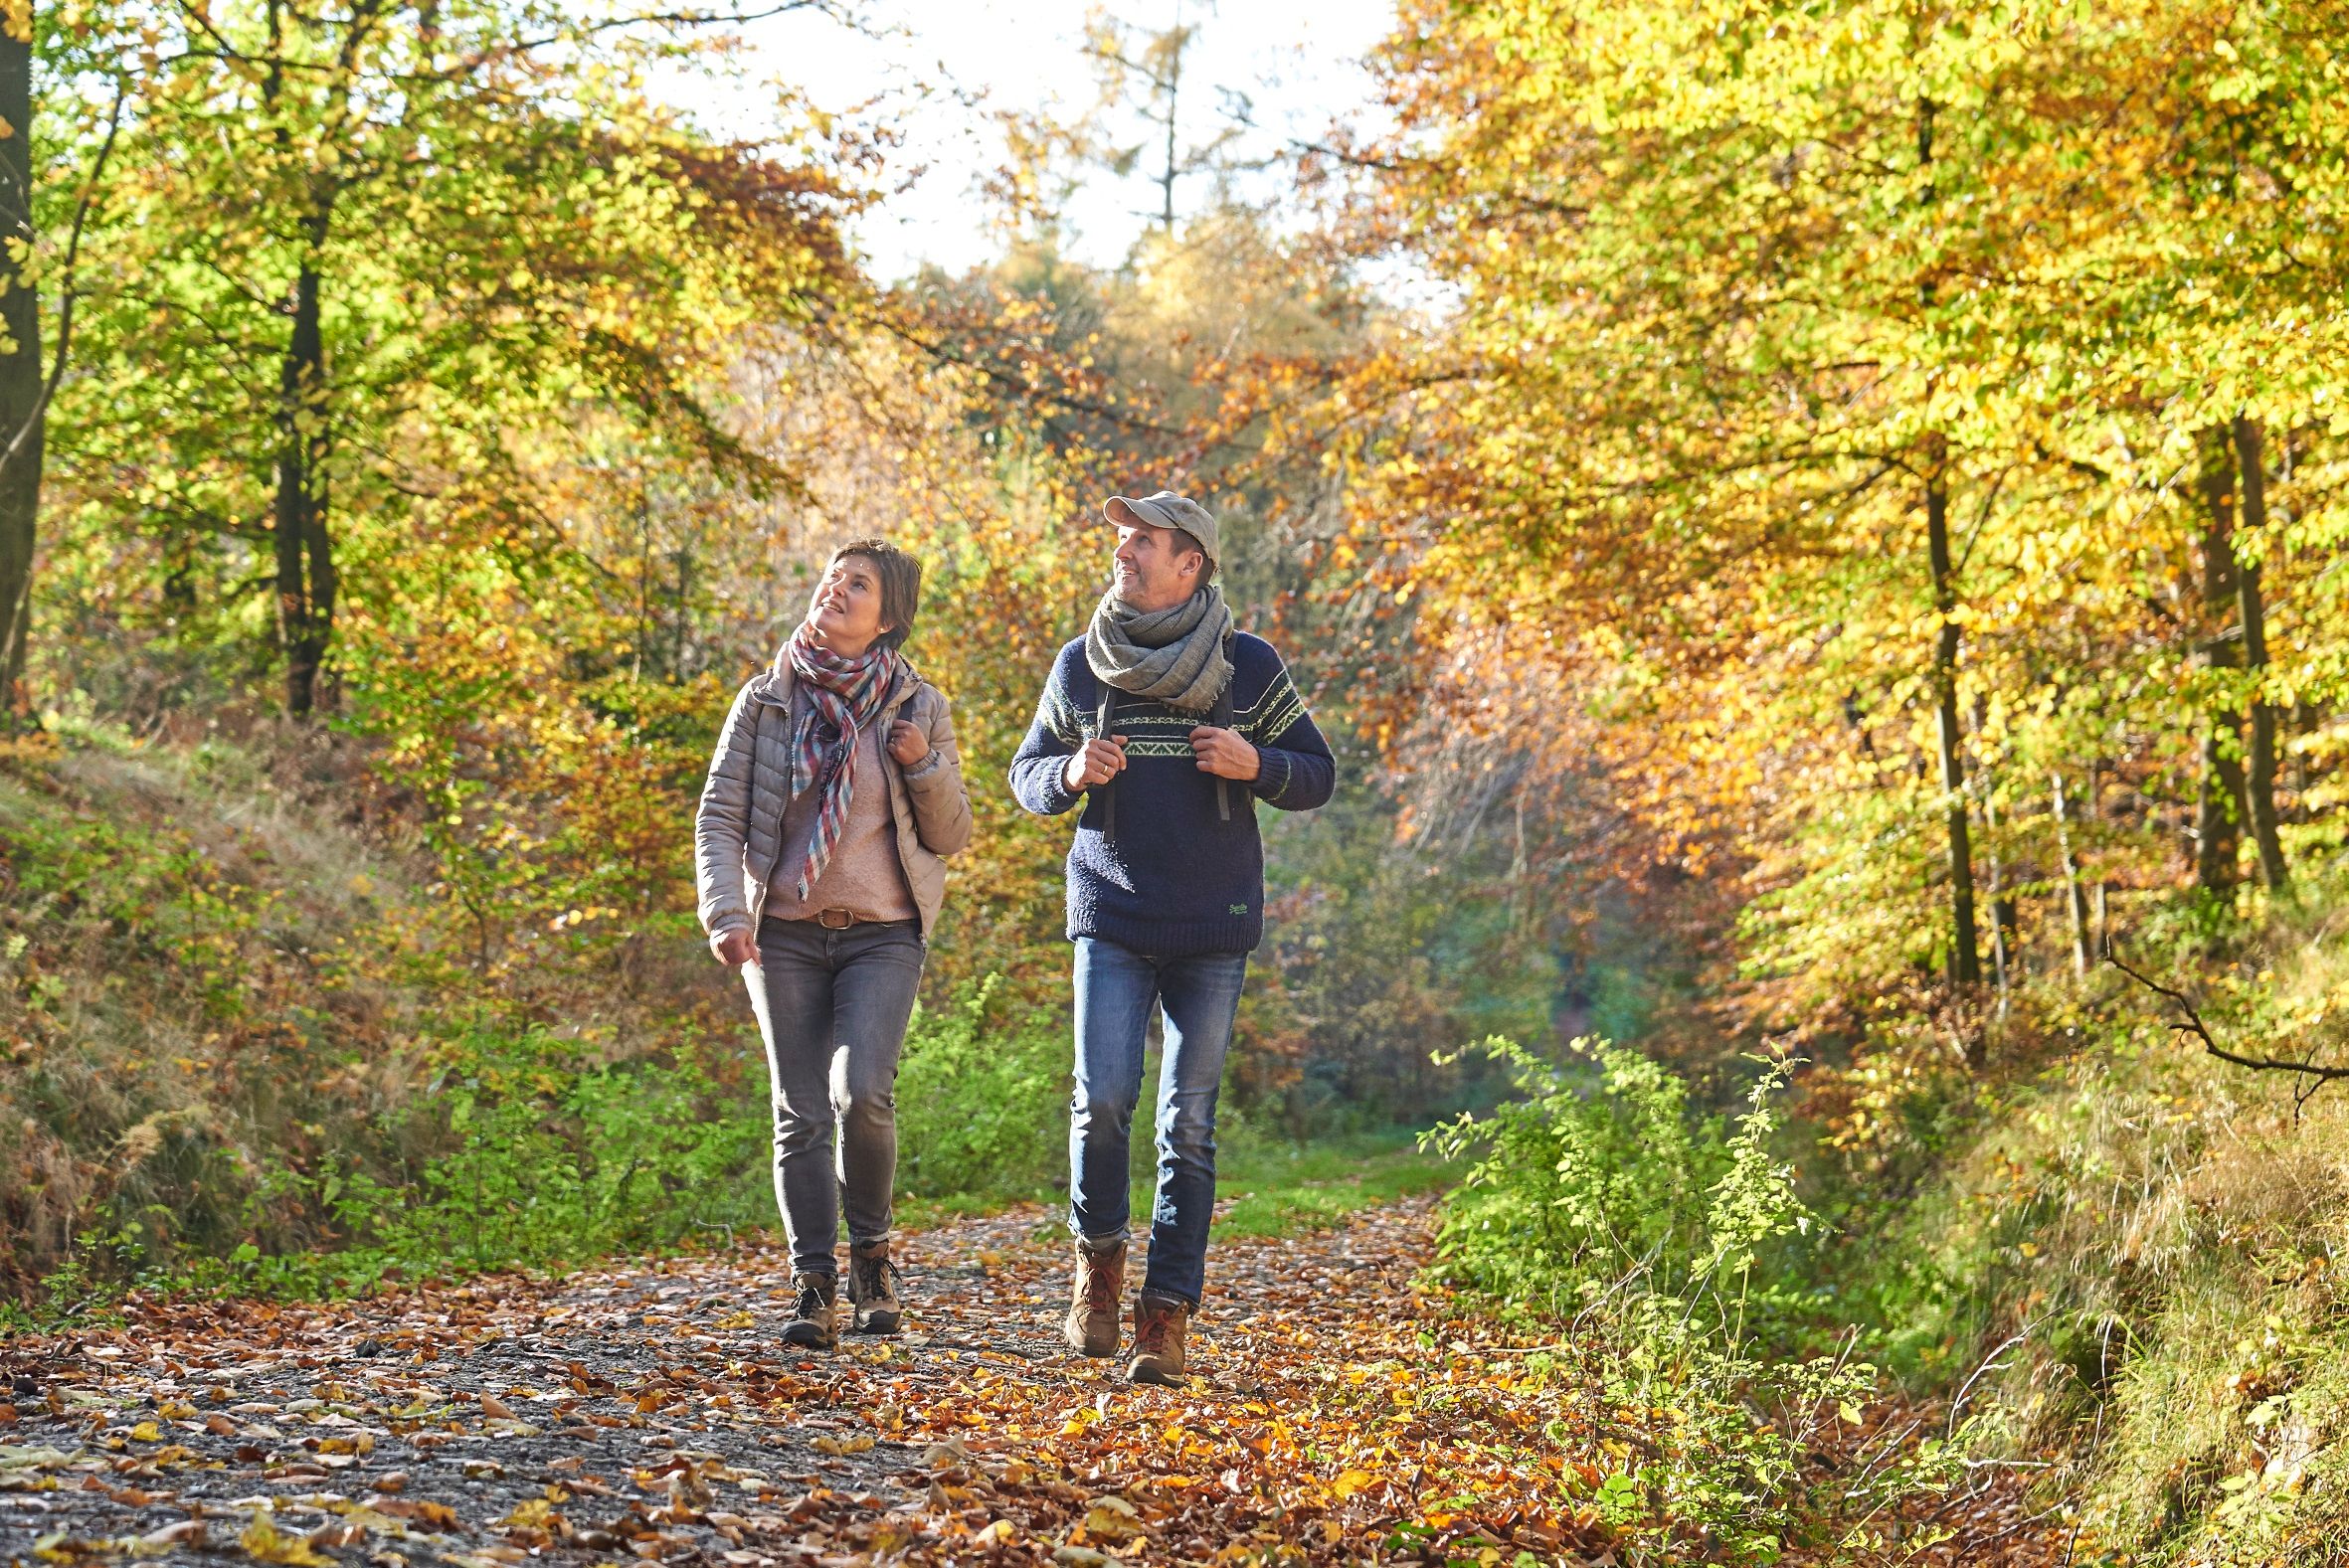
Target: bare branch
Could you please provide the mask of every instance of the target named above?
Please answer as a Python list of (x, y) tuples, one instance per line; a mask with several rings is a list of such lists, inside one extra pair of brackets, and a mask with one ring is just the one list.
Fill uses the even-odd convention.
[(2301, 1105), (2324, 1084), (2349, 1078), (2349, 1067), (2244, 1055), (2220, 1044), (2207, 1027), (2190, 998), (2180, 990), (2161, 984), (2123, 961), (2116, 954), (2106, 953), (2107, 961), (2140, 984), (2173, 1002), (2184, 1016), (2186, 1022), (2170, 1025), (2181, 1034), (2191, 1033), (2201, 1041), (2207, 1053), (2230, 1064), (2257, 1071), (2272, 1071), (2302, 1076), (2307, 1082), (2294, 1096)]

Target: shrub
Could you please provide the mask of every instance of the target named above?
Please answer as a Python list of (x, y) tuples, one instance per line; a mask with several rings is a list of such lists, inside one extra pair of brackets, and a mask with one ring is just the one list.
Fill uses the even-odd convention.
[(906, 1040), (897, 1093), (900, 1158), (899, 1187), (905, 1195), (929, 1199), (1028, 1197), (1060, 1180), (1065, 1170), (1067, 1095), (1072, 1071), (1067, 1024), (1052, 1008), (1015, 1003), (999, 975), (990, 975), (944, 1008), (917, 1010)]
[(1809, 1230), (1813, 1219), (1794, 1189), (1792, 1170), (1772, 1152), (1786, 1068), (1774, 1065), (1754, 1084), (1743, 1112), (1729, 1120), (1693, 1118), (1682, 1083), (1651, 1061), (1602, 1041), (1574, 1041), (1571, 1066), (1547, 1062), (1498, 1037), (1478, 1049), (1508, 1067), (1519, 1093), (1484, 1117), (1465, 1115), (1427, 1133), (1427, 1142), (1454, 1159), (1477, 1153), (1445, 1207), (1437, 1274), (1506, 1312), (1558, 1325), (1562, 1357), (1588, 1393), (1591, 1434), (1628, 1422), (1642, 1429), (1593, 1485), (1593, 1502), (1615, 1525), (1670, 1547), (1710, 1538), (1751, 1561), (1774, 1558), (1799, 1510), (1798, 1461), (1823, 1422), (1853, 1409), (1874, 1387), (1875, 1369), (1840, 1355), (1786, 1363), (1763, 1358), (1747, 1325), (1748, 1309), (1792, 1298), (1772, 1269), (1774, 1245)]
[(255, 1194), (256, 1209), (279, 1203), (294, 1188), (305, 1204), (331, 1214), (344, 1243), (328, 1250), (267, 1254), (249, 1241), (223, 1263), (186, 1265), (171, 1282), (306, 1293), (362, 1289), (386, 1278), (564, 1263), (672, 1245), (697, 1231), (727, 1232), (768, 1219), (765, 1110), (740, 1084), (721, 1081), (702, 1052), (689, 1048), (625, 1062), (594, 1062), (584, 1044), (534, 1028), (510, 1035), (476, 1027), (443, 1043), (426, 1089), (384, 1131), (388, 1145), (423, 1150), (413, 1175), (357, 1149), (313, 1175), (279, 1166)]

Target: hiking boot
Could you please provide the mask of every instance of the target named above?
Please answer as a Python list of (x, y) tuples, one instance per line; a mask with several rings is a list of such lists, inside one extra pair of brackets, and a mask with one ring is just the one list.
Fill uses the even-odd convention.
[(1076, 1244), (1077, 1265), (1073, 1282), (1072, 1303), (1064, 1323), (1064, 1337), (1071, 1348), (1088, 1357), (1114, 1356), (1119, 1346), (1122, 1286), (1128, 1246), (1122, 1240), (1110, 1250), (1096, 1250), (1080, 1239)]
[(796, 1297), (794, 1315), (782, 1331), (785, 1343), (820, 1350), (831, 1350), (835, 1345), (836, 1277), (830, 1274), (799, 1273), (792, 1278)]
[(1184, 1340), (1185, 1324), (1191, 1308), (1180, 1299), (1145, 1292), (1138, 1297), (1134, 1311), (1135, 1353), (1128, 1367), (1130, 1381), (1166, 1385), (1181, 1384), (1185, 1367)]
[(896, 1289), (900, 1275), (891, 1261), (889, 1242), (885, 1239), (871, 1244), (851, 1244), (848, 1289), (852, 1306), (851, 1332), (892, 1336), (901, 1330), (902, 1307)]

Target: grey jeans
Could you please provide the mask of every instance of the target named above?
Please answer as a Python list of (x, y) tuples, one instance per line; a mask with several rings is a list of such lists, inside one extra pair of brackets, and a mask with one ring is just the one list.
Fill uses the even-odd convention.
[(759, 929), (759, 960), (743, 970), (769, 1058), (774, 1123), (774, 1181), (796, 1273), (836, 1274), (835, 1248), (842, 1209), (852, 1245), (890, 1236), (896, 1148), (894, 1092), (899, 1060), (926, 954), (915, 922), (864, 923), (829, 931), (813, 922), (769, 920)]

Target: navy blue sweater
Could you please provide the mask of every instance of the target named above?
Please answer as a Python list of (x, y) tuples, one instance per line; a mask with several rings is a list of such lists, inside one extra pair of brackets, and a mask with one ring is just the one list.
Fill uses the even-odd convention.
[[(1258, 749), (1261, 774), (1252, 784), (1226, 783), (1230, 819), (1219, 815), (1215, 777), (1200, 770), (1186, 736), (1205, 718), (1120, 692), (1110, 733), (1128, 736), (1127, 767), (1109, 785), (1115, 794), (1114, 831), (1102, 832), (1103, 801), (1088, 798), (1066, 861), (1067, 936), (1105, 939), (1142, 953), (1166, 957), (1254, 950), (1262, 936), (1263, 854), (1252, 802), (1258, 797), (1281, 809), (1310, 810), (1329, 800), (1336, 783), (1333, 757), (1277, 651), (1260, 638), (1242, 632), (1232, 637), (1232, 729)], [(1096, 734), (1102, 686), (1089, 668), (1081, 637), (1061, 648), (1030, 728), (1011, 765), (1010, 782), (1020, 804), (1039, 815), (1064, 814), (1082, 797), (1065, 786), (1065, 762)]]

